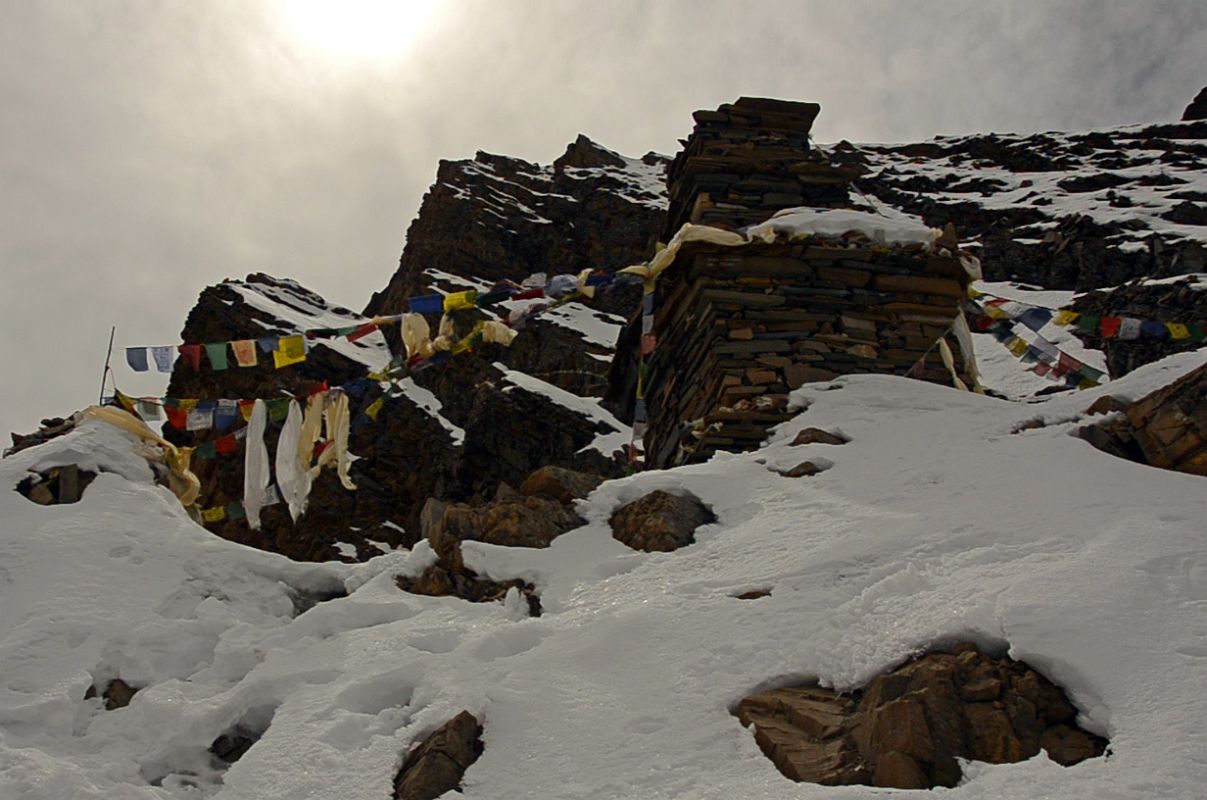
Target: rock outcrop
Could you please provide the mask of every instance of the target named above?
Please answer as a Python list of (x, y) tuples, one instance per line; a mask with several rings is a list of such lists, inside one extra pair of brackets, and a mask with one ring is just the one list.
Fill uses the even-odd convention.
[(397, 800), (433, 800), (459, 788), (466, 769), (479, 758), (484, 750), (482, 739), (483, 729), (476, 717), (467, 711), (463, 711), (427, 737), (424, 741), (408, 753), (395, 780), (393, 797)]
[(1095, 425), (1083, 427), (1080, 431), (1082, 437), (1101, 450), (1140, 463), (1166, 469), (1207, 476), (1207, 366), (1202, 366), (1172, 383), (1123, 408), (1117, 415)]
[(1203, 87), (1190, 104), (1187, 106), (1182, 115), (1181, 120), (1186, 121), (1203, 120), (1207, 119), (1207, 87)]
[(874, 679), (864, 690), (847, 697), (816, 687), (782, 688), (744, 698), (735, 710), (742, 724), (752, 728), (757, 744), (783, 774), (792, 780), (830, 785), (868, 785), (906, 789), (924, 789), (956, 786), (962, 775), (957, 758), (999, 764), (1026, 760), (1045, 750), (1051, 759), (1066, 767), (1103, 754), (1106, 741), (1077, 727), (1077, 712), (1061, 690), (1024, 663), (983, 654), (970, 644), (963, 644), (950, 653), (931, 653)]
[(713, 512), (692, 494), (673, 494), (660, 490), (656, 490), (619, 508), (611, 515), (610, 522), (614, 538), (633, 549), (648, 552), (669, 552), (694, 542), (694, 532), (698, 527), (717, 521)]

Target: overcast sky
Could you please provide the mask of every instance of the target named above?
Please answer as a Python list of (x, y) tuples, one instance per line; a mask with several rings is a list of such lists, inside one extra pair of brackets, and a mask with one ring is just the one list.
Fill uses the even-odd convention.
[(961, 132), (1078, 129), (1175, 118), (1207, 80), (1207, 2), (908, 2), (745, 2), (588, 0), (583, 2), (280, 0), (0, 0), (0, 435), (33, 430), (42, 416), (69, 413), (96, 400), (109, 325), (117, 325), (116, 376), (127, 391), (152, 394), (161, 387), (125, 367), (122, 346), (177, 343), (184, 318), (204, 286), (258, 270), (294, 278), (334, 301), (358, 310), (390, 277), (438, 158), (468, 158), (480, 149), (548, 163), (580, 132), (629, 156), (655, 150), (672, 155), (691, 128), (690, 113), (746, 94), (821, 102), (818, 140), (901, 141)]

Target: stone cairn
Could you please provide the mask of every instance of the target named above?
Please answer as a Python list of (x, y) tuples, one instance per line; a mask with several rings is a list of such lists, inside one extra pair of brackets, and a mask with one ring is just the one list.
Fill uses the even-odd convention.
[[(647, 465), (660, 468), (707, 459), (715, 450), (742, 451), (757, 447), (771, 426), (787, 420), (788, 392), (804, 383), (855, 373), (903, 374), (950, 385), (952, 381), (936, 346), (962, 310), (968, 280), (950, 230), (932, 250), (919, 245), (888, 247), (854, 231), (843, 236), (758, 242), (732, 247), (696, 242), (686, 244), (658, 281), (654, 330), (659, 344), (647, 364), (644, 388), (649, 417), (645, 441)], [(857, 174), (850, 168), (830, 165), (827, 157), (809, 147), (808, 133), (820, 107), (815, 104), (744, 98), (713, 111), (696, 111), (697, 126), (667, 174), (671, 202), (666, 240), (686, 221), (735, 230), (767, 219), (778, 210), (800, 206), (849, 208), (848, 184)], [(953, 337), (947, 337), (958, 365), (963, 361)]]

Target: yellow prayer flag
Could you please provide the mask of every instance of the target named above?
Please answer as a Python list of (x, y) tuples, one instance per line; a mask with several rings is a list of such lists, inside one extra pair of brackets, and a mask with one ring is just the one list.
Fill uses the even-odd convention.
[(1098, 381), (1088, 377), (1083, 377), (1079, 382), (1077, 386), (1078, 390), (1083, 390), (1096, 387), (1100, 385)]
[(1076, 321), (1081, 315), (1077, 312), (1066, 310), (1058, 310), (1053, 317), (1053, 322), (1057, 325), (1063, 327), (1067, 327)]
[(279, 338), (278, 348), (273, 351), (274, 364), (277, 369), (293, 364), (302, 362), (306, 360), (305, 341), (304, 337), (300, 335)]
[(216, 506), (206, 509), (202, 509), (200, 513), (202, 518), (205, 522), (219, 522), (226, 518), (226, 511), (225, 506)]
[(1169, 332), (1172, 339), (1177, 340), (1186, 339), (1190, 337), (1190, 332), (1187, 325), (1179, 323), (1172, 323), (1166, 322), (1165, 326)]
[(986, 315), (992, 319), (1001, 320), (1010, 319), (1009, 315), (1000, 308), (996, 306), (987, 305), (984, 310)]
[(477, 294), (476, 290), (468, 290), (450, 294), (444, 296), (443, 305), (444, 312), (473, 308), (475, 307)]
[(450, 352), (455, 355), (465, 352), (471, 349), (471, 344), (470, 337), (466, 336), (453, 344), (451, 348)]
[(1007, 347), (1010, 352), (1017, 357), (1021, 357), (1026, 351), (1028, 347), (1027, 342), (1020, 337), (1015, 337), (1008, 342)]
[(967, 290), (967, 294), (970, 299), (977, 299), (983, 296), (984, 293), (976, 289), (971, 286), (969, 286)]
[(364, 413), (372, 420), (376, 421), (380, 411), (384, 405), (384, 397), (379, 397), (366, 408)]
[(177, 401), (179, 408), (180, 408), (187, 413), (193, 411), (199, 403), (199, 399), (180, 399)]

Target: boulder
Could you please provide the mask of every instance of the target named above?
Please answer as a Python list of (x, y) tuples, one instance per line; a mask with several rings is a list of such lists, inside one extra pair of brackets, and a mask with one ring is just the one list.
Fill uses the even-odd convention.
[(1185, 109), (1181, 118), (1182, 121), (1190, 121), (1207, 119), (1207, 87), (1203, 87), (1189, 105)]
[(713, 512), (692, 494), (678, 495), (656, 490), (631, 503), (625, 505), (613, 513), (610, 522), (614, 538), (635, 550), (670, 552), (693, 542), (695, 530), (700, 526), (716, 521)]
[(809, 477), (819, 474), (824, 468), (810, 461), (804, 461), (789, 469), (781, 471), (777, 474), (790, 478)]
[(394, 800), (433, 800), (459, 788), (466, 769), (479, 758), (485, 748), (482, 740), (483, 728), (475, 716), (466, 711), (462, 711), (431, 734), (408, 753), (394, 782)]
[(520, 493), (529, 496), (541, 496), (551, 498), (567, 505), (571, 503), (573, 499), (584, 498), (592, 492), (604, 480), (599, 476), (585, 473), (557, 466), (549, 465), (540, 468), (529, 475), (520, 486)]
[(584, 524), (584, 520), (569, 506), (545, 496), (516, 496), (508, 499), (505, 494), (502, 498), (483, 505), (473, 505), (466, 503), (446, 503), (431, 498), (421, 513), (422, 533), (439, 555), (447, 554), (452, 546), (463, 541), (478, 541), (503, 546), (545, 548), (559, 535)]
[(410, 593), (427, 596), (454, 596), (474, 603), (503, 602), (513, 588), (520, 593), (527, 605), (529, 616), (536, 617), (541, 616), (541, 602), (534, 585), (517, 578), (508, 580), (496, 581), (482, 577), (464, 565), (458, 547), (451, 556), (438, 560), (417, 576), (397, 576), (395, 582), (399, 588)]
[(1043, 748), (1055, 762), (1067, 766), (1104, 754), (1106, 741), (1075, 726), (1076, 711), (1060, 689), (1024, 663), (984, 655), (972, 644), (961, 644), (951, 652), (932, 652), (872, 680), (864, 689), (847, 697), (819, 687), (787, 687), (749, 696), (739, 703), (736, 713), (742, 724), (752, 728), (756, 742), (782, 773), (793, 780), (828, 785), (867, 785), (905, 789), (955, 787), (962, 778), (958, 758), (1007, 764), (1031, 758)]
[(85, 694), (83, 699), (90, 699), (100, 696), (104, 701), (105, 710), (113, 710), (126, 707), (141, 687), (134, 687), (119, 678), (111, 679), (99, 693), (96, 684), (89, 687)]

